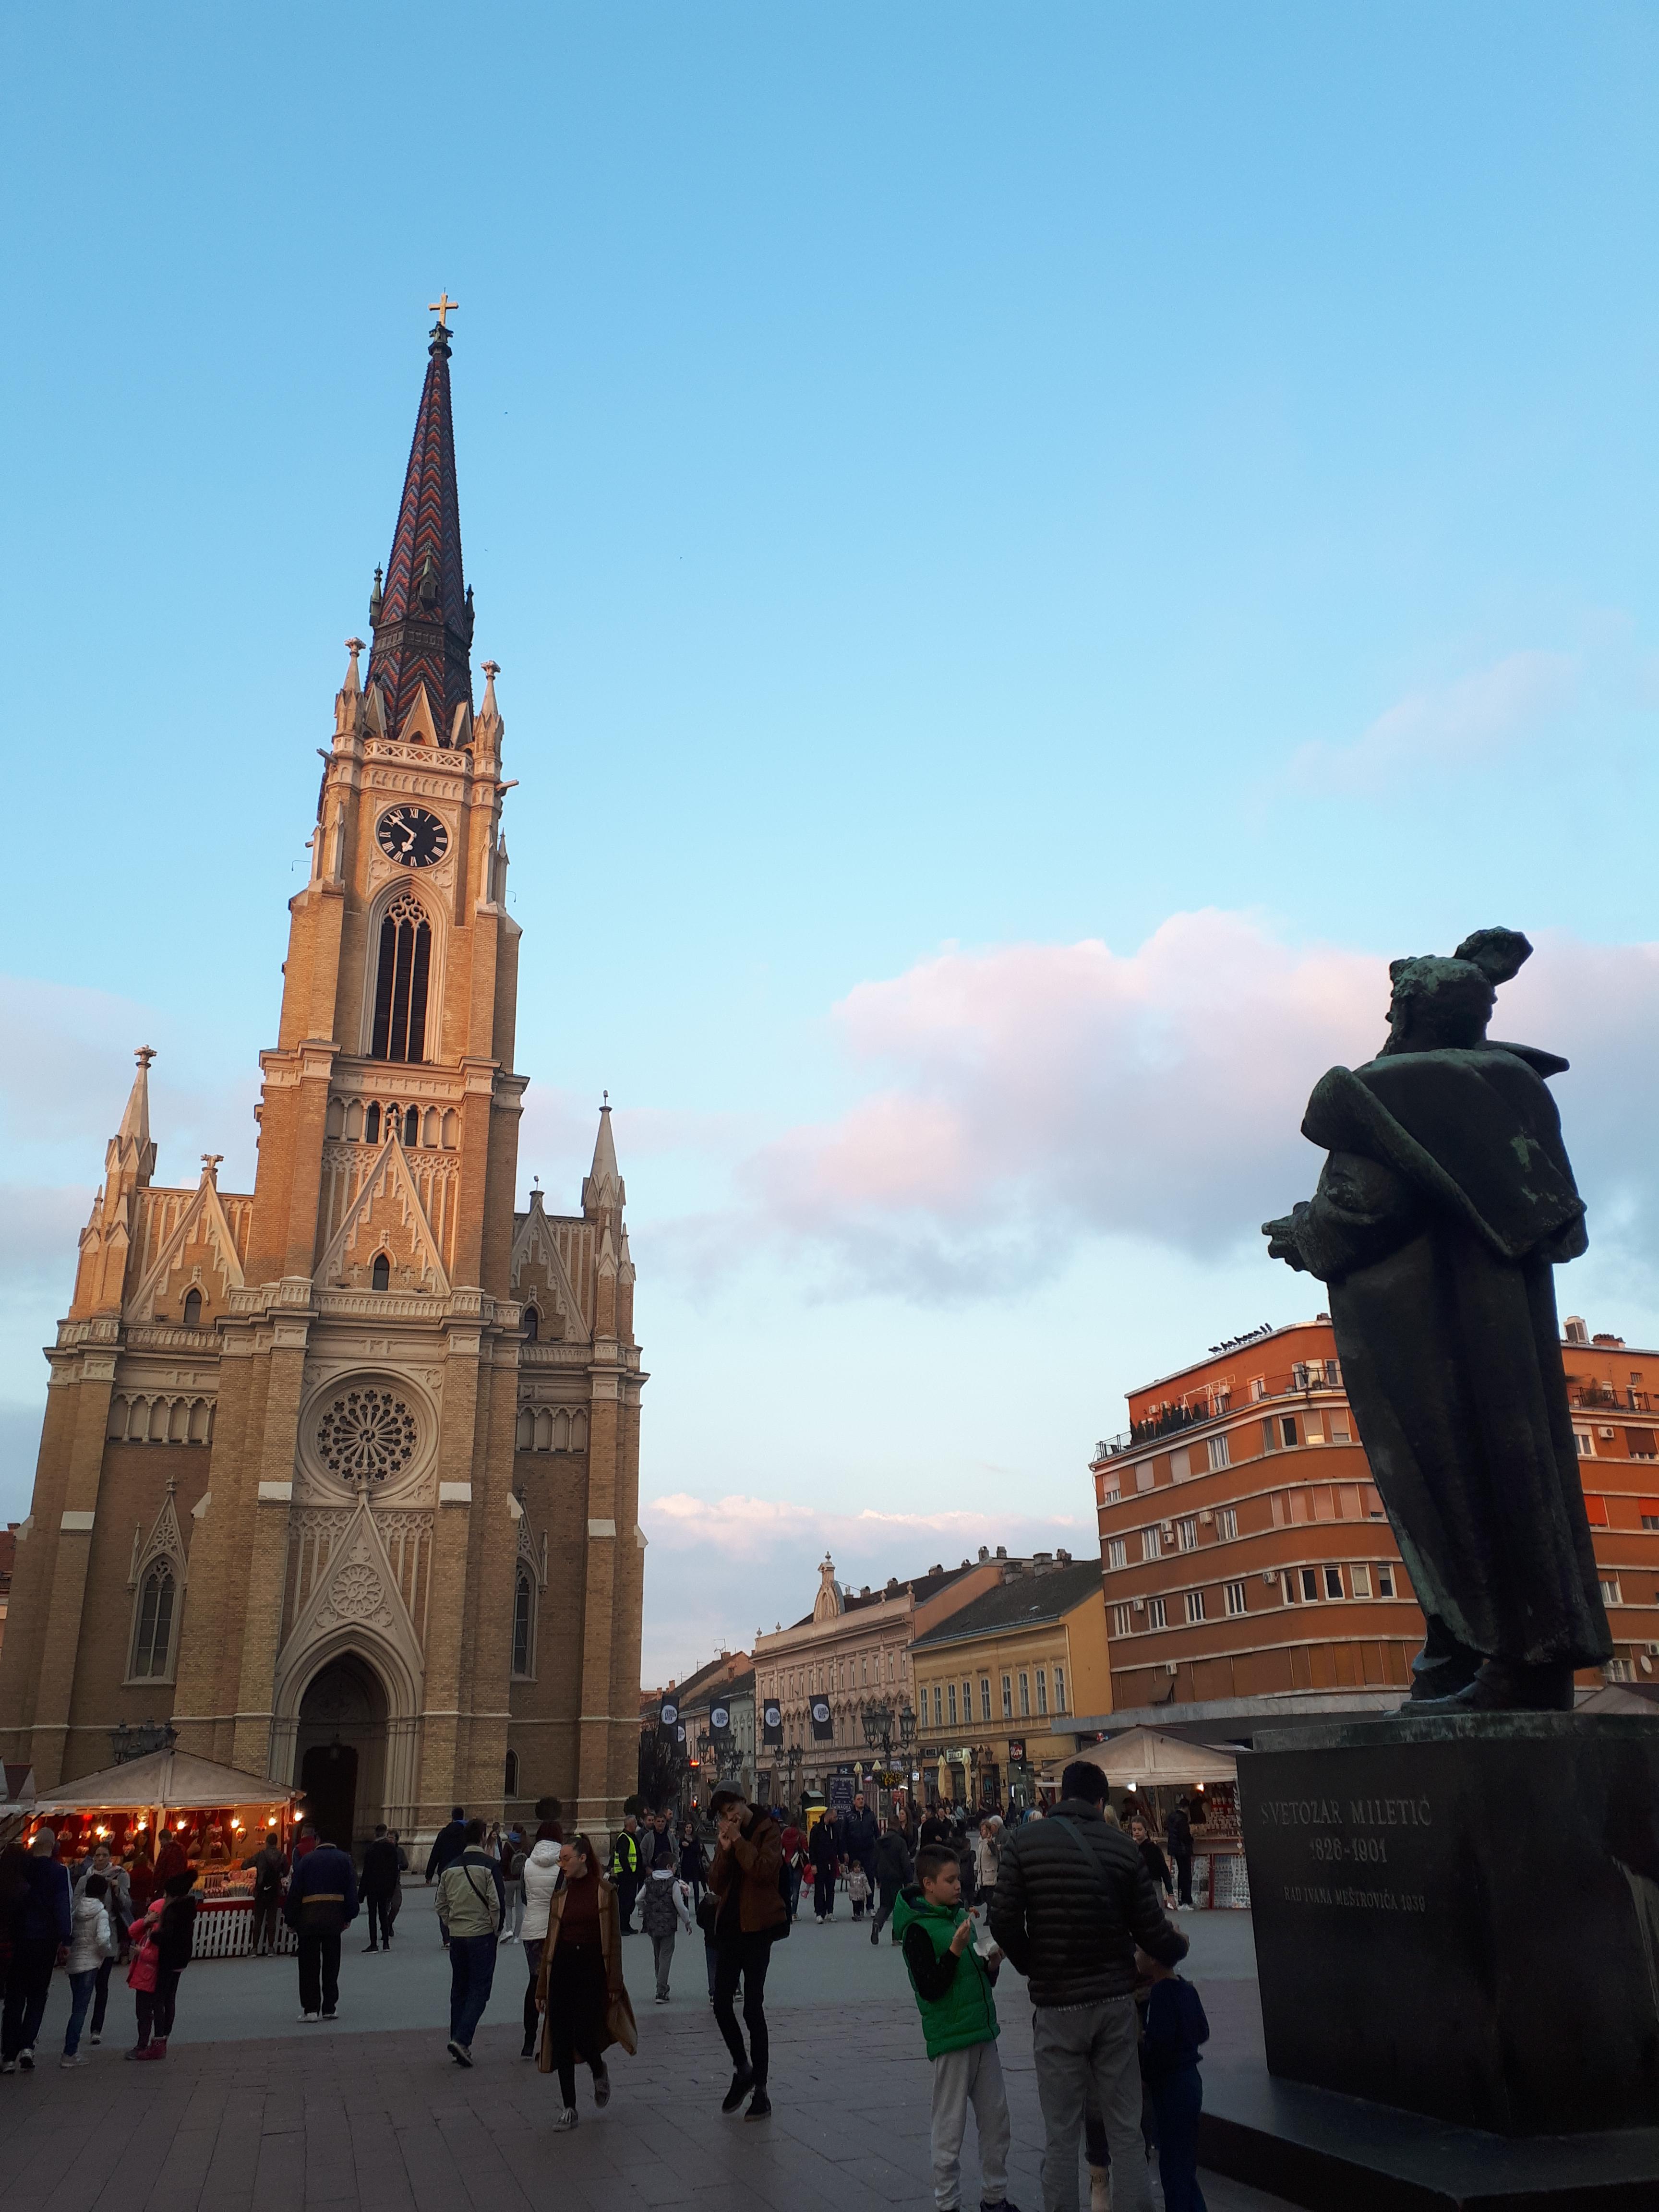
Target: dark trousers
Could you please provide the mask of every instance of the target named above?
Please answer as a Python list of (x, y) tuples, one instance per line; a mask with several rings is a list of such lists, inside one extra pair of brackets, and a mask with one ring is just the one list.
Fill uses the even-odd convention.
[(813, 1887), (814, 1908), (816, 1915), (821, 1919), (834, 1916), (836, 1878), (833, 1870), (816, 1869)]
[(533, 2051), (538, 2039), (540, 2016), (536, 2000), (540, 1961), (544, 1939), (526, 1939), (523, 1948), (527, 1977), (523, 2002), (524, 2051), (526, 2055)]
[(788, 1870), (789, 1892), (788, 1896), (788, 1912), (792, 1921), (795, 1918), (798, 1910), (802, 1881), (802, 1868), (793, 1865)]
[(1149, 2085), (1157, 2122), (1159, 2168), (1167, 2212), (1207, 2212), (1197, 2178), (1199, 2125), (1202, 2105), (1202, 2083), (1196, 2065), (1183, 2068)]
[(174, 2019), (177, 1990), (180, 1970), (159, 1969), (155, 1990), (135, 1992), (137, 2025), (137, 2048), (146, 2048), (153, 2038), (164, 2044), (171, 2034)]
[(5, 1981), (3, 2014), (0, 2020), (0, 2057), (14, 2061), (21, 2049), (33, 2049), (42, 2021), (51, 1986), (58, 1947), (54, 1936), (42, 1939), (27, 1939), (15, 1942)]
[(280, 1893), (274, 1892), (268, 1896), (256, 1895), (253, 1905), (252, 1924), (252, 1949), (255, 1954), (276, 1951), (278, 1937), (278, 1916), (282, 1902)]
[(638, 1875), (623, 1871), (617, 1874), (615, 1884), (617, 1894), (621, 1926), (625, 1929), (629, 1929), (639, 1884)]
[(549, 1976), (547, 2031), (565, 2109), (574, 2107), (574, 2066), (579, 2057), (589, 2065), (596, 2084), (606, 2074), (601, 2045), (607, 1999), (607, 1979), (601, 1947), (597, 1943), (580, 1945), (562, 1941), (556, 1943)]
[[(757, 2088), (766, 2087), (769, 2062), (769, 2041), (763, 2006), (765, 1981), (773, 1940), (767, 1932), (752, 1932), (732, 1937), (722, 1936), (718, 1944), (714, 1994), (714, 2014), (738, 2070), (751, 2067)], [(749, 2033), (748, 2052), (738, 2025), (733, 2002), (740, 1978), (744, 1987), (743, 2018)]]
[(382, 1942), (386, 1948), (391, 1946), (392, 1932), (392, 1893), (368, 1895), (365, 1900), (368, 1909), (371, 1942), (368, 1948), (373, 1949)]
[(89, 2033), (95, 2038), (101, 2035), (106, 2019), (111, 1978), (116, 1961), (112, 1957), (102, 1960), (97, 1970)]
[(1192, 1885), (1194, 1853), (1189, 1850), (1183, 1852), (1171, 1853), (1178, 1880), (1180, 1903), (1190, 1906), (1193, 1902)]
[(884, 1886), (880, 1890), (874, 1918), (874, 1931), (878, 1935), (891, 1917), (897, 1900), (898, 1890), (896, 1887)]
[(341, 1937), (339, 1929), (303, 1927), (298, 1932), (298, 1967), (300, 1995), (302, 2012), (333, 2012), (337, 2005)]
[(492, 1990), (498, 1940), (495, 1935), (457, 1937), (452, 1934), (449, 1948), (452, 1966), (450, 2010), (450, 2040), (469, 2049)]

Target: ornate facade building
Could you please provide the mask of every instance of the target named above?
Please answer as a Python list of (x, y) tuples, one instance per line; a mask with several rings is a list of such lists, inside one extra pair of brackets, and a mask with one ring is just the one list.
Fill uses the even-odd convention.
[(221, 1192), (211, 1156), (195, 1189), (155, 1187), (144, 1051), (82, 1243), (74, 1300), (56, 1340), (32, 1510), (21, 1527), (0, 1671), (0, 1756), (32, 1764), (41, 1789), (106, 1765), (118, 1727), (171, 1721), (181, 1748), (303, 1785), (321, 1825), (360, 1837), (378, 1820), (424, 1835), (459, 1802), (483, 1813), (556, 1794), (580, 1826), (611, 1829), (635, 1775), (643, 1541), (636, 1525), (640, 1370), (624, 1202), (606, 1108), (576, 1215), (514, 1209), (522, 1076), (514, 1071), (519, 928), (505, 907), (503, 729), (491, 662), (475, 708), (451, 418), (448, 334), (439, 313), (388, 569), (376, 573), (367, 676), (354, 638), (321, 785), (308, 884), (293, 900), (278, 1043), (264, 1054), (253, 1193)]

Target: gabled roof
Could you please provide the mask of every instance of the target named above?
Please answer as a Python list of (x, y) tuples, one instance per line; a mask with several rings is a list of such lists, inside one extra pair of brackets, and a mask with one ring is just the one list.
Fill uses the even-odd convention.
[[(916, 1607), (921, 1606), (978, 1566), (988, 1565), (988, 1561), (968, 1561), (955, 1568), (937, 1570), (896, 1583), (896, 1586), (872, 1589), (867, 1594), (844, 1593), (842, 1616), (885, 1602), (892, 1601), (909, 1592)], [(815, 1615), (810, 1613), (791, 1626), (794, 1628), (811, 1626)]]
[(1024, 1572), (975, 1598), (926, 1635), (916, 1639), (913, 1650), (957, 1642), (983, 1634), (1055, 1622), (1093, 1595), (1103, 1601), (1100, 1565), (1098, 1558), (1056, 1567), (1040, 1574)]

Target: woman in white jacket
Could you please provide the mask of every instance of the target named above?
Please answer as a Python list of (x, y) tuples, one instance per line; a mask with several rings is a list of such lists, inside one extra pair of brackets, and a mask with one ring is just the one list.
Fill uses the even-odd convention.
[(71, 1990), (71, 2006), (60, 2065), (64, 2068), (79, 2067), (85, 2063), (79, 2052), (80, 2034), (92, 1999), (100, 1964), (114, 1954), (115, 1946), (106, 1907), (107, 1878), (94, 1874), (88, 1877), (73, 1902), (70, 1945), (65, 1963)]
[(544, 1821), (537, 1830), (535, 1842), (521, 1863), (522, 1915), (520, 1931), (528, 1976), (524, 2003), (524, 2045), (521, 2056), (527, 2059), (535, 2057), (541, 2020), (536, 2002), (536, 1988), (543, 1945), (547, 1934), (551, 1899), (560, 1881), (560, 1845), (562, 1833), (557, 1822)]

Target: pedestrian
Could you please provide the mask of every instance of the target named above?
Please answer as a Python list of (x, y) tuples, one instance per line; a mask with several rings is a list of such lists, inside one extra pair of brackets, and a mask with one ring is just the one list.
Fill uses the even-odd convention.
[(878, 1819), (861, 1790), (854, 1795), (851, 1812), (841, 1824), (841, 1844), (850, 1865), (854, 1861), (862, 1865), (866, 1880), (866, 1898), (873, 1895), (875, 1885), (875, 1856), (879, 1831)]
[(439, 1881), (437, 1908), (451, 1960), (450, 2033), (447, 2051), (461, 2067), (472, 2067), (471, 2041), (492, 1989), (499, 1936), (506, 1918), (506, 1894), (499, 1859), (489, 1850), (484, 1820), (476, 1818), (465, 1825), (464, 1851), (447, 1866)]
[(1166, 2212), (1206, 2212), (1205, 2200), (1197, 2179), (1198, 2134), (1202, 2106), (1202, 2086), (1199, 2069), (1201, 2046), (1211, 2032), (1197, 1990), (1159, 1958), (1140, 1954), (1136, 1963), (1152, 1984), (1146, 2006), (1141, 2063), (1155, 2113), (1160, 2174)]
[(631, 1918), (642, 1867), (642, 1847), (636, 1810), (626, 1810), (623, 1826), (614, 1841), (610, 1867), (611, 1881), (616, 1890), (622, 1933), (633, 1933)]
[(694, 1913), (706, 1882), (707, 1862), (694, 1819), (687, 1816), (680, 1829), (679, 1861), (680, 1878), (687, 1886), (691, 1894)]
[(682, 1926), (689, 1934), (696, 1926), (688, 1888), (681, 1881), (672, 1859), (655, 1865), (641, 1883), (639, 1901), (641, 1929), (652, 1940), (655, 1972), (655, 2001), (660, 2004), (669, 2002), (669, 1980), (677, 1935)]
[(157, 1853), (156, 1864), (157, 1887), (165, 1889), (167, 1883), (187, 1869), (189, 1863), (182, 1838), (182, 1822), (174, 1832), (164, 1833)]
[(998, 1882), (988, 1915), (993, 1937), (1028, 1984), (1034, 2010), (1033, 2050), (1046, 2136), (1042, 2171), (1044, 2212), (1078, 2212), (1078, 2145), (1091, 2081), (1097, 2092), (1111, 2160), (1113, 2212), (1150, 2212), (1152, 2199), (1140, 2127), (1141, 2087), (1137, 2045), (1134, 1946), (1172, 1966), (1186, 1954), (1188, 1941), (1165, 1917), (1146, 1867), (1131, 1840), (1102, 1814), (1106, 1781), (1098, 1765), (1079, 1759), (1063, 1770), (1060, 1802), (1042, 1821), (1027, 1824), (1001, 1843)]
[(1137, 1814), (1132, 1816), (1128, 1824), (1128, 1832), (1161, 1895), (1166, 1909), (1173, 1907), (1176, 1898), (1175, 1880), (1163, 1851), (1152, 1835), (1145, 1820)]
[(71, 1940), (65, 1964), (70, 1981), (71, 2002), (60, 2066), (76, 2068), (86, 2063), (79, 2054), (81, 2032), (94, 1996), (100, 1968), (113, 1962), (116, 1948), (106, 1899), (111, 1895), (108, 1875), (89, 1871), (74, 1896), (71, 1908)]
[(252, 1923), (252, 1956), (276, 1955), (278, 1943), (278, 1923), (288, 1869), (277, 1832), (274, 1828), (267, 1831), (263, 1844), (250, 1862), (254, 1875)]
[(0, 2074), (33, 2070), (34, 2046), (48, 1998), (54, 1966), (66, 1961), (72, 1933), (71, 1895), (67, 1869), (55, 1859), (56, 1832), (44, 1826), (37, 1830), (29, 1845), (27, 1861), (13, 1875), (10, 1920), (11, 1954), (7, 1970), (3, 2012), (0, 2015)]
[(387, 1907), (389, 1923), (394, 1926), (403, 1903), (403, 1878), (410, 1869), (408, 1853), (401, 1844), (399, 1832), (388, 1829), (388, 1838), (393, 1847), (397, 1869), (397, 1882)]
[(631, 2055), (637, 2050), (637, 2029), (622, 1975), (620, 1907), (616, 1888), (601, 1875), (599, 1856), (585, 1833), (561, 1846), (561, 1883), (551, 1902), (538, 1976), (537, 1998), (544, 2019), (538, 2057), (538, 2071), (557, 2073), (562, 2102), (555, 2131), (567, 2131), (577, 2126), (574, 2069), (579, 2058), (591, 2068), (595, 2105), (602, 2108), (610, 2101), (611, 2084), (603, 2052), (617, 2042)]
[(100, 1843), (96, 1848), (72, 1899), (78, 1897), (93, 1875), (102, 1875), (106, 1884), (105, 1901), (114, 1949), (101, 1960), (96, 1969), (88, 2044), (94, 2048), (100, 2045), (107, 2010), (108, 1993), (115, 1965), (125, 1962), (128, 1953), (127, 1929), (134, 1915), (126, 1870), (113, 1863), (107, 1844)]
[(931, 2101), (932, 2157), (936, 2212), (959, 2212), (960, 2157), (969, 2103), (975, 2112), (981, 2171), (981, 2212), (1014, 2212), (1006, 2192), (1011, 2128), (1004, 2079), (996, 2045), (1000, 2030), (993, 1988), (1002, 1954), (994, 1949), (982, 1956), (976, 1946), (975, 1924), (962, 1899), (959, 1857), (947, 1843), (922, 1846), (916, 1857), (917, 1882), (904, 1888), (895, 1911), (895, 1926), (922, 2020), (927, 2051), (933, 2070)]
[(521, 1870), (526, 1851), (522, 1832), (515, 1824), (503, 1834), (501, 1858), (502, 1877), (506, 1897), (506, 1919), (501, 1940), (504, 1944), (518, 1942), (522, 1912)]
[(178, 1984), (191, 1960), (197, 1899), (191, 1894), (196, 1876), (187, 1864), (182, 1871), (172, 1874), (131, 1932), (137, 1947), (127, 1980), (135, 1991), (137, 2042), (125, 2055), (129, 2060), (164, 2061), (175, 2016)]
[[(453, 1805), (448, 1823), (438, 1832), (430, 1850), (425, 1872), (425, 1881), (429, 1887), (465, 1849), (466, 1818), (463, 1807)], [(447, 1936), (444, 1935), (444, 1946), (447, 1948)]]
[[(750, 1807), (736, 1785), (722, 1784), (714, 1791), (710, 1808), (717, 1821), (717, 1850), (709, 1875), (709, 1892), (718, 1901), (714, 1930), (717, 1965), (714, 2003), (716, 2021), (734, 2062), (733, 2077), (720, 2109), (732, 2113), (750, 2096), (746, 2122), (769, 2118), (769, 2039), (764, 2009), (764, 1988), (772, 1942), (789, 1927), (781, 1881), (781, 1826), (764, 1808)], [(744, 1990), (744, 2021), (749, 2034), (748, 2049), (738, 2026), (733, 2001), (740, 1980)]]
[(980, 1823), (975, 1853), (975, 1875), (978, 1897), (987, 1905), (994, 1889), (999, 1865), (1000, 1843), (1004, 1824), (1000, 1815), (993, 1813), (986, 1815)]
[(521, 2056), (527, 2059), (535, 2057), (538, 2022), (536, 1992), (540, 1959), (548, 1929), (550, 1907), (560, 1879), (560, 1846), (562, 1833), (558, 1822), (546, 1820), (538, 1826), (532, 1845), (522, 1863), (521, 1884), (523, 1911), (521, 1934), (527, 1978), (523, 2002), (524, 2041)]
[(951, 1841), (951, 1827), (942, 1807), (936, 1803), (921, 1822), (919, 1833), (919, 1845)]
[(332, 1843), (318, 1840), (305, 1856), (296, 1855), (283, 1906), (284, 1918), (298, 1937), (298, 1977), (301, 2002), (300, 2024), (311, 2024), (337, 2017), (341, 1939), (343, 1930), (358, 1915), (358, 1897), (355, 1871), (349, 1854)]
[(788, 1886), (787, 1905), (789, 1919), (793, 1924), (797, 1914), (804, 1874), (807, 1865), (807, 1837), (793, 1819), (784, 1824), (781, 1838), (782, 1863)]
[(146, 1842), (141, 1838), (128, 1870), (128, 1885), (134, 1917), (141, 1917), (146, 1911), (159, 1887), (155, 1863)]
[(364, 1952), (372, 1954), (382, 1946), (389, 1952), (392, 1938), (392, 1902), (398, 1889), (398, 1850), (384, 1823), (376, 1823), (372, 1840), (364, 1850), (361, 1880), (362, 1896), (368, 1911), (370, 1941)]
[(836, 1886), (841, 1869), (840, 1830), (832, 1810), (827, 1810), (811, 1830), (810, 1852), (813, 1870), (813, 1893), (815, 1915), (821, 1923), (834, 1917)]
[[(914, 1860), (901, 1825), (890, 1820), (884, 1822), (877, 1844), (876, 1866), (878, 1899), (871, 1929), (871, 1944), (878, 1944), (882, 1928), (892, 1918), (899, 1896), (905, 1886), (915, 1881)], [(898, 1929), (895, 1926), (890, 1941), (896, 1945), (899, 1940)]]
[(977, 1837), (965, 1819), (958, 1820), (950, 1840), (957, 1855), (960, 1869), (963, 1902), (971, 1914), (977, 1901), (976, 1866)]
[(1165, 1838), (1170, 1856), (1174, 1864), (1179, 1885), (1179, 1910), (1193, 1910), (1192, 1881), (1194, 1856), (1194, 1839), (1189, 1814), (1189, 1800), (1184, 1796), (1178, 1799), (1165, 1819)]
[(861, 1921), (864, 1917), (865, 1908), (871, 1897), (871, 1882), (860, 1859), (854, 1858), (850, 1863), (848, 1878), (848, 1888), (854, 1922)]

